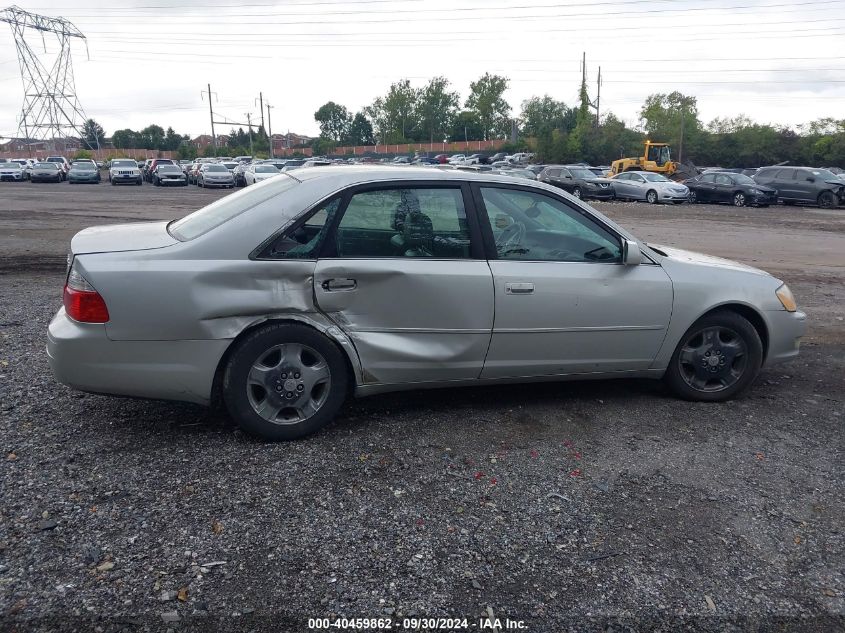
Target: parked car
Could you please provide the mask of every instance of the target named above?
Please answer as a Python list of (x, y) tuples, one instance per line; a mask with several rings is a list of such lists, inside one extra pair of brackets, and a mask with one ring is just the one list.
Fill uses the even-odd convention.
[(24, 179), (28, 180), (30, 178), (31, 170), (35, 163), (32, 159), (13, 159), (9, 162), (15, 162), (21, 165), (23, 173)]
[(596, 176), (601, 177), (609, 177), (612, 172), (612, 166), (599, 166), (597, 167), (589, 166), (586, 168), (593, 172)]
[(620, 376), (662, 379), (681, 398), (713, 402), (732, 398), (751, 386), (762, 367), (796, 357), (807, 324), (786, 284), (767, 273), (738, 263), (645, 243), (587, 205), (541, 183), (453, 170), (327, 167), (274, 178), (221, 199), (179, 220), (95, 227), (73, 236), (63, 304), (48, 327), (47, 356), (56, 379), (76, 389), (98, 393), (210, 403), (220, 397), (242, 429), (270, 440), (294, 439), (317, 431), (333, 418), (350, 392), (359, 395), (425, 387), (495, 384)]
[(26, 180), (25, 173), (21, 164), (14, 161), (0, 163), (0, 181), (16, 181), (21, 182)]
[(187, 177), (178, 165), (172, 165), (163, 164), (156, 167), (153, 174), (153, 185), (158, 186), (188, 186)]
[(761, 167), (753, 178), (757, 184), (776, 189), (779, 197), (785, 204), (792, 205), (797, 203), (812, 204), (825, 208), (830, 208), (845, 203), (845, 182), (830, 171), (823, 169), (808, 167), (781, 167)]
[(698, 202), (717, 203), (730, 203), (736, 206), (752, 206), (767, 207), (771, 204), (776, 204), (778, 199), (778, 190), (757, 184), (753, 179), (740, 173), (722, 172), (709, 172), (683, 182), (690, 190), (688, 200), (692, 203)]
[[(232, 172), (234, 180), (236, 187), (242, 187), (246, 185), (244, 176), (246, 171), (250, 166), (250, 164), (245, 162), (241, 162)], [(261, 164), (259, 163), (251, 163), (254, 164)]]
[(35, 164), (31, 172), (30, 180), (32, 183), (43, 182), (62, 182), (64, 178), (62, 167), (60, 163), (43, 161)]
[(292, 159), (287, 161), (280, 171), (286, 172), (301, 168), (307, 161), (304, 159)]
[(611, 179), (599, 177), (587, 168), (576, 165), (566, 166), (546, 166), (537, 177), (538, 180), (561, 188), (578, 198), (588, 199), (593, 198), (607, 200), (614, 198), (614, 190)]
[(199, 188), (208, 187), (217, 187), (234, 188), (234, 179), (233, 175), (223, 164), (215, 163), (204, 163), (200, 168), (197, 174), (197, 184)]
[(168, 159), (154, 158), (156, 159), (149, 159), (145, 165), (144, 179), (148, 182), (152, 183), (156, 168), (161, 165), (178, 165), (175, 161)]
[(272, 165), (268, 164), (253, 164), (248, 167), (244, 174), (245, 185), (251, 185), (273, 177), (279, 175), (280, 171)]
[(453, 165), (462, 164), (466, 157), (464, 154), (456, 154), (447, 159), (447, 163)]
[(86, 160), (84, 161), (74, 161), (67, 176), (67, 180), (69, 184), (77, 184), (81, 183), (98, 184), (101, 182), (101, 176), (95, 162)]
[(504, 161), (508, 155), (504, 152), (497, 152), (488, 158), (488, 163), (492, 164), (499, 161)]
[(70, 165), (68, 161), (65, 157), (61, 156), (48, 156), (45, 160), (45, 162), (51, 162), (56, 164), (60, 166), (61, 171), (63, 180), (67, 178), (67, 175), (70, 170)]
[(248, 164), (253, 162), (254, 161), (254, 157), (245, 155), (241, 156), (237, 156), (233, 158), (234, 162), (239, 163), (244, 162)]
[(204, 163), (198, 162), (193, 162), (189, 167), (186, 173), (187, 180), (189, 184), (197, 184), (197, 177), (199, 170)]
[(643, 171), (629, 171), (618, 174), (611, 179), (616, 198), (624, 200), (644, 200), (650, 203), (655, 204), (662, 202), (668, 202), (679, 203), (687, 201), (689, 194), (689, 189), (683, 184), (672, 181), (660, 174)]
[(332, 165), (331, 161), (326, 160), (322, 159), (312, 159), (305, 161), (302, 165), (303, 168), (320, 167), (324, 167)]
[(405, 156), (396, 156), (392, 161), (393, 164), (410, 164), (411, 161), (409, 157)]
[(489, 162), (485, 155), (476, 153), (465, 158), (464, 159), (461, 164), (466, 165), (475, 165), (488, 164)]
[(220, 164), (224, 165), (230, 172), (234, 173), (234, 171), (237, 167), (239, 163), (235, 161), (231, 160), (233, 161), (220, 161)]
[(527, 163), (533, 158), (533, 153), (519, 152), (512, 155), (506, 156), (505, 159), (512, 163), (518, 164)]
[(112, 185), (116, 185), (120, 183), (129, 183), (141, 186), (143, 182), (142, 174), (137, 162), (131, 159), (113, 159), (110, 164), (108, 178)]

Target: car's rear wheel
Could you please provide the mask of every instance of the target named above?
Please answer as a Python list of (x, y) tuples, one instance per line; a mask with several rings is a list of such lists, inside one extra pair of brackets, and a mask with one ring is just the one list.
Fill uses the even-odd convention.
[(656, 191), (652, 190), (649, 190), (646, 195), (646, 200), (651, 204), (657, 204), (658, 200), (658, 196)]
[(695, 204), (697, 201), (697, 195), (695, 191), (691, 190), (690, 191), (687, 200), (690, 204)]
[(582, 198), (582, 192), (580, 187), (575, 187), (573, 191), (573, 195), (577, 198), (580, 199)]
[(832, 191), (824, 191), (819, 194), (817, 201), (819, 207), (826, 208), (831, 208), (836, 206), (836, 198)]
[(742, 207), (746, 206), (747, 200), (745, 194), (742, 192), (736, 192), (733, 197), (733, 205), (737, 207)]
[(241, 341), (233, 351), (224, 373), (223, 396), (230, 414), (245, 431), (268, 440), (292, 440), (314, 433), (331, 421), (344, 402), (347, 393), (348, 373), (343, 353), (334, 343), (318, 332), (308, 327), (295, 324), (270, 324), (259, 329)]
[(748, 387), (758, 375), (762, 363), (763, 349), (759, 334), (748, 320), (738, 314), (728, 311), (719, 311), (701, 318), (688, 329), (675, 350), (664, 378), (667, 383), (677, 395), (688, 400), (719, 401), (730, 399)]

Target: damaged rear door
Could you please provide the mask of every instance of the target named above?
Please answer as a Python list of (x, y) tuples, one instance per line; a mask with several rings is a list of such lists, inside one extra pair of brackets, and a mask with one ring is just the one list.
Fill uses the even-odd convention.
[(388, 185), (359, 187), (346, 196), (345, 208), (316, 265), (313, 288), (319, 309), (341, 327), (353, 341), (361, 359), (366, 382), (387, 384), (472, 379), (479, 377), (491, 336), (493, 321), (493, 284), (491, 271), (483, 255), (476, 219), (468, 210), (468, 190), (459, 184), (409, 182)]

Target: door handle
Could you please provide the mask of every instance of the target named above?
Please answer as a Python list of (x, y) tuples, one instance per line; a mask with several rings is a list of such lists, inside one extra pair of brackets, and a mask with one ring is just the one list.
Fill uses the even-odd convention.
[(529, 282), (510, 282), (506, 284), (505, 289), (507, 294), (530, 294), (534, 292), (534, 284)]
[(355, 290), (357, 286), (357, 281), (354, 279), (342, 278), (340, 279), (329, 279), (325, 280), (321, 283), (321, 287), (326, 291), (348, 291)]

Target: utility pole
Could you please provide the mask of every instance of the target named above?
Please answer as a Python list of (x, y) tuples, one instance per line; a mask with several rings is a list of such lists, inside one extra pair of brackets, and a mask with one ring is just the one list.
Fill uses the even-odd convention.
[[(214, 124), (214, 116), (212, 106), (212, 94), (216, 97), (216, 93), (212, 93), (211, 87), (209, 82), (207, 92), (208, 96), (209, 108), (211, 127), (212, 139), (214, 154), (217, 155), (217, 143)], [(205, 93), (205, 91), (201, 91), (201, 98)]]
[(252, 136), (252, 132), (251, 113), (246, 113), (248, 129), (249, 129), (249, 133), (250, 153), (254, 157), (253, 141)]
[(678, 156), (678, 162), (682, 164), (684, 134), (685, 120), (685, 104), (682, 100), (681, 107), (681, 117), (680, 136)]
[(269, 143), (269, 154), (271, 159), (274, 158), (274, 151), (272, 134), (271, 121), (271, 109), (272, 107), (269, 102), (266, 104), (267, 112), (267, 122), (268, 126), (267, 130)]
[(261, 127), (266, 131), (267, 128), (264, 127), (264, 115), (263, 96), (263, 92), (259, 92), (259, 101), (261, 117)]
[(596, 127), (600, 127), (600, 98), (602, 82), (601, 69), (600, 65), (598, 69), (597, 88), (597, 95), (595, 108), (596, 110)]

